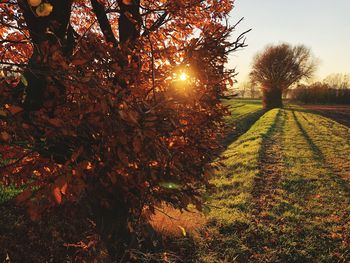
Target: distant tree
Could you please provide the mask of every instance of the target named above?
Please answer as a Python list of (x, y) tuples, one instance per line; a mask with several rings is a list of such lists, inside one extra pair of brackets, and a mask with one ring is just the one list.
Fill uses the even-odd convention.
[(338, 89), (349, 89), (350, 87), (350, 74), (346, 74), (336, 73), (334, 74), (332, 74), (326, 77), (323, 82), (327, 83), (331, 88)]
[(238, 93), (240, 97), (244, 98), (246, 96), (247, 90), (247, 82), (245, 82), (241, 84), (238, 89), (239, 91), (239, 93)]
[(269, 46), (262, 52), (254, 57), (253, 68), (250, 74), (251, 80), (253, 82), (261, 85), (263, 96), (263, 104), (265, 108), (269, 109), (283, 106), (282, 99), (282, 94), (294, 84), (303, 79), (307, 79), (311, 77), (315, 71), (316, 65), (312, 57), (310, 49), (302, 45), (296, 46), (292, 46), (288, 44), (282, 44), (274, 46)]
[(253, 98), (257, 98), (259, 94), (258, 94), (259, 92), (257, 87), (255, 83), (253, 83), (250, 81), (246, 81), (241, 84), (239, 89), (240, 91), (240, 96), (244, 98), (244, 97)]
[(259, 97), (259, 91), (257, 85), (255, 83), (249, 82), (248, 84), (248, 88), (250, 96), (250, 98), (254, 99)]

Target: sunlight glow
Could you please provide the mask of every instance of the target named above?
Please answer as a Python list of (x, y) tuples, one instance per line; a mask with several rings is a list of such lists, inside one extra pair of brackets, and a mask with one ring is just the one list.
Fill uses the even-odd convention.
[(184, 81), (186, 81), (188, 79), (188, 75), (184, 72), (182, 72), (179, 77), (179, 80)]

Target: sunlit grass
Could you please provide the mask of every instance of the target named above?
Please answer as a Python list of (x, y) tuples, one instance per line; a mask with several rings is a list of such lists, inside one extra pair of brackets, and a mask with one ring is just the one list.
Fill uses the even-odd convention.
[(304, 132), (307, 137), (312, 140), (312, 146), (319, 154), (322, 159), (340, 173), (341, 173), (344, 178), (350, 182), (350, 132), (349, 128), (330, 119), (314, 114), (313, 114), (300, 111), (295, 113), (296, 118), (300, 124), (304, 128)]
[(199, 233), (205, 224), (206, 220), (205, 216), (193, 207), (190, 208), (189, 211), (184, 211), (182, 212), (164, 204), (163, 206), (159, 207), (156, 214), (152, 216), (150, 222), (154, 229), (164, 237), (176, 237), (181, 238), (189, 236), (198, 238)]
[[(241, 136), (237, 141), (230, 145), (224, 153), (223, 153), (225, 168), (220, 171), (212, 182), (217, 188), (212, 198), (212, 211), (208, 217), (210, 227), (208, 230), (214, 239), (221, 237), (217, 241), (217, 248), (209, 253), (203, 252), (199, 252), (200, 256), (200, 262), (219, 262), (214, 260), (222, 259), (226, 257), (232, 259), (237, 251), (244, 253), (246, 246), (243, 241), (237, 238), (237, 231), (241, 231), (242, 228), (248, 228), (252, 220), (251, 216), (252, 202), (252, 191), (254, 187), (255, 178), (259, 175), (259, 157), (264, 137), (270, 132), (278, 116), (279, 110), (276, 109), (268, 112), (253, 125), (248, 132)], [(217, 235), (214, 231), (219, 231), (222, 235)], [(215, 243), (213, 239), (213, 247)]]
[[(266, 113), (250, 130), (229, 146), (223, 154), (226, 166), (213, 181), (217, 188), (212, 201), (213, 208), (209, 216), (208, 233), (213, 237), (199, 245), (198, 257), (200, 262), (220, 262), (224, 260), (230, 262), (342, 262), (350, 259), (349, 241), (350, 235), (350, 196), (348, 180), (350, 151), (348, 128), (333, 121), (317, 115), (295, 111), (290, 108), (277, 114), (276, 110)], [(280, 179), (272, 190), (273, 196), (266, 200), (273, 207), (256, 213), (258, 203), (253, 194), (256, 180), (260, 174), (259, 160), (263, 143), (277, 128), (279, 139), (273, 143), (280, 144), (284, 169), (280, 173)]]
[(255, 100), (237, 99), (233, 99), (231, 100), (227, 100), (223, 101), (224, 106), (228, 106), (231, 113), (231, 116), (230, 116), (226, 118), (226, 122), (230, 125), (230, 123), (236, 123), (240, 120), (246, 116), (262, 109), (262, 104), (260, 100)]
[(229, 108), (231, 115), (226, 117), (225, 121), (226, 123), (226, 136), (223, 142), (226, 145), (231, 143), (241, 135), (244, 133), (263, 115), (264, 111), (262, 108), (262, 104), (260, 100), (236, 99), (231, 100), (226, 100), (222, 103)]
[(1, 204), (13, 198), (21, 192), (22, 190), (13, 186), (6, 186), (8, 187), (2, 186), (0, 184), (0, 204)]

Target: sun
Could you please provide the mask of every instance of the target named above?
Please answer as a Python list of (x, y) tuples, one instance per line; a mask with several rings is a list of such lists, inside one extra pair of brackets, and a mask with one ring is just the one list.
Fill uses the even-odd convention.
[(184, 81), (186, 81), (188, 79), (188, 75), (184, 72), (182, 72), (179, 76), (179, 80)]

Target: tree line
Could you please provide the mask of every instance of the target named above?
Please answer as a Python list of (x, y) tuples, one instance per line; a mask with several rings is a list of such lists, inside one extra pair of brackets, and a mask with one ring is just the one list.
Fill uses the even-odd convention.
[(313, 83), (308, 85), (306, 84), (300, 84), (295, 88), (290, 91), (288, 96), (289, 98), (302, 103), (325, 104), (350, 104), (350, 75), (342, 74), (332, 74), (322, 81)]

